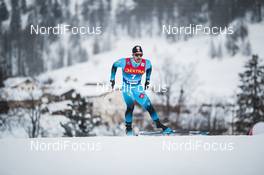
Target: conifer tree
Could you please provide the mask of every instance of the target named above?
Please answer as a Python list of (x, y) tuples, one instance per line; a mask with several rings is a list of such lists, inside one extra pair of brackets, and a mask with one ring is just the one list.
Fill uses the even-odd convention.
[(261, 63), (258, 56), (253, 54), (252, 59), (251, 59), (247, 62), (245, 66), (245, 70), (243, 73), (239, 74), (240, 78), (241, 85), (239, 86), (240, 92), (237, 97), (238, 97), (237, 101), (238, 107), (236, 114), (237, 114), (236, 129), (238, 133), (247, 133), (252, 126), (256, 123), (260, 121), (264, 121), (264, 66), (259, 64)]

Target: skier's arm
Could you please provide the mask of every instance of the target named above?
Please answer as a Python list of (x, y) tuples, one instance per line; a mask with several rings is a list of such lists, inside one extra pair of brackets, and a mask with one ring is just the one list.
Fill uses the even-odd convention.
[(123, 61), (124, 60), (121, 59), (117, 60), (117, 61), (113, 63), (111, 70), (111, 75), (110, 80), (115, 80), (115, 78), (116, 72), (118, 67), (122, 67), (123, 63)]
[(145, 90), (148, 89), (150, 82), (150, 78), (152, 70), (152, 66), (150, 61), (148, 59), (146, 62), (146, 77), (145, 86)]
[(112, 66), (111, 70), (111, 74), (110, 81), (112, 89), (114, 88), (115, 82), (115, 78), (116, 72), (118, 67), (120, 67), (124, 66), (124, 62), (123, 59), (119, 59), (118, 61), (114, 62), (114, 64)]
[(148, 59), (146, 62), (146, 81), (149, 81), (150, 79), (151, 74), (152, 70), (152, 66), (150, 61)]

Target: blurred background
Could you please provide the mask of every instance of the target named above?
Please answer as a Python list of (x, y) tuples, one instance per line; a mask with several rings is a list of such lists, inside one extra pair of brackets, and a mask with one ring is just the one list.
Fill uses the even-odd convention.
[[(0, 138), (13, 137), (17, 138), (36, 137), (112, 136), (119, 135), (124, 135), (124, 120), (125, 106), (120, 92), (108, 92), (103, 89), (98, 89), (98, 85), (108, 85), (112, 63), (118, 59), (131, 56), (131, 50), (134, 45), (141, 45), (144, 52), (143, 57), (151, 60), (153, 66), (152, 71), (151, 83), (152, 89), (147, 92), (162, 121), (174, 129), (208, 131), (213, 135), (249, 134), (251, 129), (255, 124), (264, 120), (264, 80), (263, 47), (264, 35), (263, 10), (264, 0), (258, 0), (147, 0), (19, 0), (0, 0)], [(193, 34), (169, 34), (161, 30), (163, 25), (179, 26), (202, 25), (206, 27), (233, 28), (233, 34), (207, 35), (203, 33)], [(30, 34), (31, 25), (47, 27), (54, 27), (59, 25), (82, 26), (89, 27), (91, 34), (84, 35), (68, 33), (62, 34)], [(153, 124), (147, 112), (137, 106), (134, 112), (134, 130), (153, 130)], [(121, 85), (121, 69), (117, 74), (117, 86)], [(102, 33), (98, 35), (93, 33), (96, 27), (101, 27)], [(158, 91), (159, 86), (167, 89), (166, 93)]]

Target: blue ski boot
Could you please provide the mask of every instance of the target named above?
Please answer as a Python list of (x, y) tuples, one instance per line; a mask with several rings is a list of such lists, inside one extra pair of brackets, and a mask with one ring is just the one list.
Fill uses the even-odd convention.
[(134, 134), (132, 128), (132, 123), (127, 123), (126, 121), (126, 135), (129, 136), (134, 136)]
[(159, 120), (160, 119), (158, 119), (154, 121), (156, 125), (157, 128), (161, 128), (163, 130), (162, 134), (167, 134), (165, 135), (173, 133), (173, 130), (170, 128), (162, 124)]
[(164, 129), (162, 133), (166, 135), (172, 134), (173, 132), (173, 130), (171, 128), (167, 127), (168, 128)]
[(134, 136), (134, 134), (132, 130), (130, 131), (126, 131), (126, 135), (129, 136)]

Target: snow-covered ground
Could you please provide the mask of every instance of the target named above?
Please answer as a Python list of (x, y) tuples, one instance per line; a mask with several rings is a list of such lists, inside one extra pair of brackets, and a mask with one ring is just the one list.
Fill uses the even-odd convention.
[(200, 136), (152, 137), (99, 137), (50, 139), (52, 138), (38, 139), (0, 139), (0, 162), (1, 166), (0, 171), (0, 175), (74, 175), (100, 174), (105, 175), (116, 174), (129, 174), (138, 175), (142, 174), (161, 175), (189, 174), (218, 175), (232, 175), (236, 174), (243, 175), (264, 175), (263, 161), (264, 149), (264, 135), (257, 136)]

